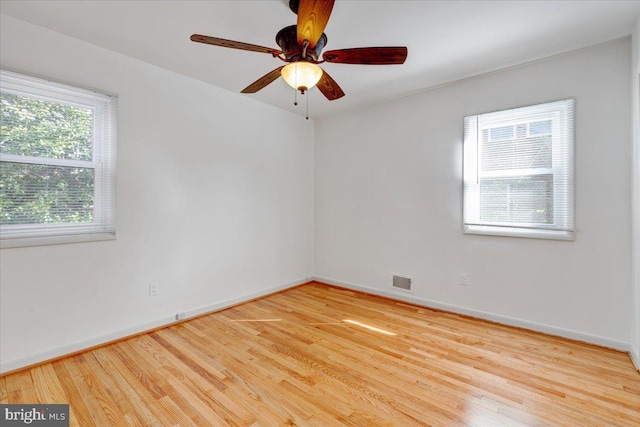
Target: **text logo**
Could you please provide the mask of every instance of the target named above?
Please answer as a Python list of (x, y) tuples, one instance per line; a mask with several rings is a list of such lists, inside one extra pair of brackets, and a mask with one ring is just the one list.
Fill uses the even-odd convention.
[(0, 404), (0, 424), (3, 426), (24, 426), (47, 427), (69, 427), (69, 404)]

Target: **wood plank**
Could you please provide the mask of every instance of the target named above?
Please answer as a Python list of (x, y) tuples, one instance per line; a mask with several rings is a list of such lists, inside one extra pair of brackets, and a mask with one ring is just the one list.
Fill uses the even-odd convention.
[(9, 404), (23, 403), (31, 403), (38, 402), (32, 379), (30, 370), (9, 374), (5, 377), (7, 390), (7, 399)]
[(5, 377), (0, 377), (0, 404), (8, 404), (8, 393), (7, 388), (6, 381)]
[(0, 403), (71, 403), (71, 425), (173, 426), (252, 425), (377, 425), (498, 425), (621, 426), (640, 425), (640, 376), (625, 353), (592, 345), (316, 283), (311, 283), (106, 346), (0, 377)]
[(68, 403), (68, 399), (57, 376), (52, 364), (45, 364), (35, 368), (30, 371), (35, 393), (37, 397), (38, 401), (42, 401), (54, 404), (64, 404)]
[(135, 417), (130, 417), (126, 419), (129, 424), (139, 421), (146, 426), (157, 426), (172, 425), (172, 423), (163, 410), (162, 407), (156, 404), (157, 396), (163, 396), (163, 393), (151, 392), (148, 386), (148, 377), (156, 373), (149, 373), (141, 382), (141, 376), (136, 374), (140, 372), (135, 367), (133, 371), (129, 369), (130, 363), (130, 359), (126, 358), (127, 363), (122, 361), (121, 357), (121, 353), (116, 352), (116, 347), (120, 347), (122, 350), (128, 348), (123, 345), (129, 342), (125, 341), (99, 350), (101, 351), (94, 350), (97, 359), (105, 372), (109, 374), (122, 393), (127, 399), (133, 408)]
[(73, 380), (71, 374), (66, 368), (67, 363), (73, 363), (74, 357), (69, 357), (65, 359), (59, 359), (51, 363), (54, 370), (67, 399), (65, 403), (70, 403), (70, 426), (82, 426), (91, 425), (93, 422), (83, 397), (80, 393)]

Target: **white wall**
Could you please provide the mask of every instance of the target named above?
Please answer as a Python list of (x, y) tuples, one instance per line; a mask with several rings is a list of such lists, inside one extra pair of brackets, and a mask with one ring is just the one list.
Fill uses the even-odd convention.
[(633, 35), (632, 73), (631, 77), (632, 81), (632, 93), (631, 91), (633, 117), (632, 160), (633, 181), (632, 182), (632, 238), (633, 242), (632, 247), (632, 275), (634, 291), (634, 310), (635, 316), (633, 324), (633, 329), (632, 348), (631, 355), (637, 369), (640, 370), (640, 17), (637, 22)]
[[(384, 294), (391, 294), (391, 272), (413, 276), (414, 294), (406, 299), (620, 348), (630, 348), (632, 321), (630, 185), (631, 94), (631, 43), (627, 38), (534, 63), (473, 78), (380, 105), (316, 121), (315, 165), (316, 169), (315, 194), (316, 212), (315, 275), (328, 281)], [(570, 97), (576, 98), (576, 152), (577, 172), (576, 215), (577, 239), (573, 242), (467, 235), (462, 235), (462, 144), (463, 116), (555, 100)], [(469, 285), (465, 287), (457, 284), (460, 271), (469, 274)]]
[[(5, 371), (170, 321), (176, 312), (185, 311), (192, 314), (300, 282), (313, 272), (313, 122), (255, 101), (18, 20), (2, 16), (1, 26), (1, 67), (119, 94), (118, 184), (117, 189), (117, 240), (113, 241), (1, 250), (0, 259), (0, 368)], [(160, 284), (160, 296), (148, 297), (148, 283), (154, 280)]]

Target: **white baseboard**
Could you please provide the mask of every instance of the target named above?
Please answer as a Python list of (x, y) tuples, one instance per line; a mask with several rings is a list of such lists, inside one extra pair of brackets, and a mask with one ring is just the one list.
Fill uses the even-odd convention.
[(640, 350), (636, 348), (632, 345), (631, 348), (629, 352), (630, 357), (636, 369), (640, 372)]
[[(176, 323), (175, 318), (171, 316), (158, 319), (153, 321), (112, 332), (88, 339), (67, 344), (23, 357), (14, 358), (0, 361), (0, 374), (16, 370), (74, 353), (151, 330)], [(309, 282), (312, 279), (307, 278), (274, 286), (202, 307), (187, 311), (185, 320), (201, 315), (217, 311), (248, 301)]]
[[(414, 296), (405, 292), (395, 292), (392, 290), (387, 291), (325, 277), (321, 277), (315, 276), (314, 280), (341, 287), (348, 289), (356, 290), (393, 299), (411, 303), (429, 308), (433, 308), (486, 320), (510, 326), (518, 327), (570, 339), (598, 345), (627, 352), (631, 352), (631, 345), (625, 342), (577, 331), (561, 328), (554, 326), (488, 312), (450, 304), (424, 298)], [(636, 359), (634, 363), (639, 366)]]

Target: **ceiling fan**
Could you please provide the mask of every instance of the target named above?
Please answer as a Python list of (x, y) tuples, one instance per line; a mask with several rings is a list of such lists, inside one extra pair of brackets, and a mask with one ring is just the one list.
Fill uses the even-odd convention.
[(330, 101), (343, 97), (344, 93), (338, 84), (322, 69), (317, 65), (325, 62), (332, 63), (378, 65), (403, 64), (407, 56), (407, 47), (376, 47), (341, 49), (324, 52), (320, 61), (320, 54), (328, 41), (324, 31), (329, 19), (335, 0), (289, 0), (289, 8), (298, 15), (297, 24), (283, 28), (276, 34), (276, 41), (281, 50), (236, 41), (196, 34), (190, 37), (191, 41), (224, 47), (270, 54), (288, 64), (279, 67), (268, 73), (246, 87), (240, 93), (254, 93), (264, 88), (282, 75), (287, 83), (302, 94), (316, 85), (322, 94)]

